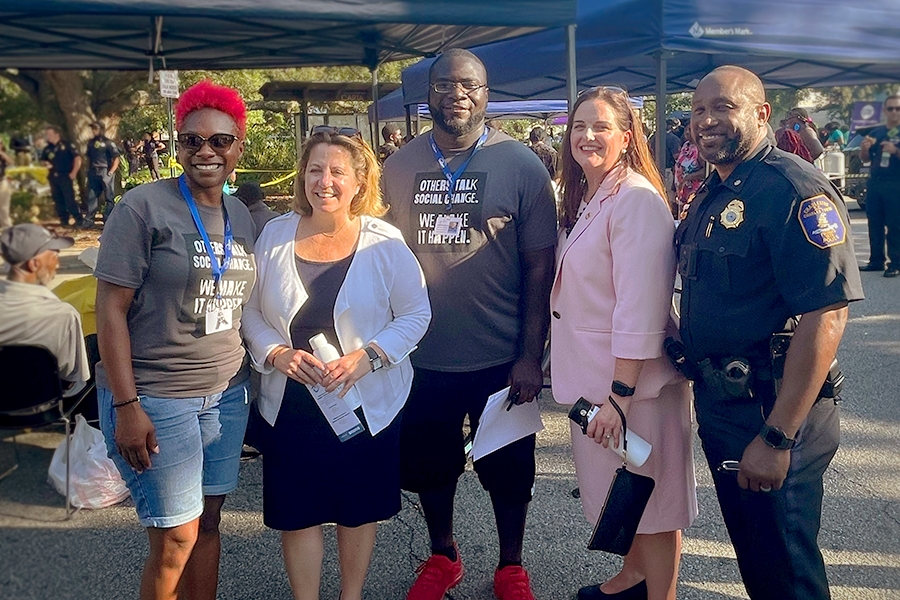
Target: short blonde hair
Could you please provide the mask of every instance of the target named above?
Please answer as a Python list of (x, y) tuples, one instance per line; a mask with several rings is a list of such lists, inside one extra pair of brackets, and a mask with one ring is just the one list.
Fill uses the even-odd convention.
[(388, 210), (382, 200), (380, 181), (381, 170), (375, 154), (365, 141), (355, 136), (347, 136), (329, 132), (320, 132), (312, 135), (304, 144), (294, 183), (294, 200), (291, 207), (297, 213), (308, 216), (312, 213), (312, 207), (305, 193), (305, 172), (312, 149), (321, 143), (344, 148), (350, 154), (353, 168), (361, 189), (351, 202), (350, 211), (352, 216), (364, 215), (378, 217), (383, 216)]

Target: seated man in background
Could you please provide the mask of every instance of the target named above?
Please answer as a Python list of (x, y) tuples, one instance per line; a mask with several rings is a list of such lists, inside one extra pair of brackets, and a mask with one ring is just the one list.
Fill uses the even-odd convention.
[(60, 300), (47, 287), (55, 275), (59, 265), (58, 256), (59, 250), (73, 246), (74, 240), (69, 237), (57, 237), (41, 226), (33, 224), (21, 224), (9, 228), (0, 235), (0, 254), (11, 266), (6, 280), (0, 280), (0, 342), (0, 346), (35, 346), (45, 348), (57, 358), (59, 375), (67, 394), (80, 390), (89, 379), (90, 375), (80, 316), (76, 309)]

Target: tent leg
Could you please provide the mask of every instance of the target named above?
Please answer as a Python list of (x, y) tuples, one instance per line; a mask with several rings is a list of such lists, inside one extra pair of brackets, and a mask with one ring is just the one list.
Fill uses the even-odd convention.
[(406, 136), (406, 140), (411, 138), (412, 125), (411, 110), (411, 105), (405, 105), (405, 114)]
[(577, 98), (577, 72), (576, 49), (576, 24), (571, 24), (566, 27), (567, 41), (567, 91), (568, 107), (570, 111), (573, 106)]
[(378, 81), (377, 66), (371, 69), (372, 83), (372, 95), (374, 124), (374, 130), (372, 133), (372, 148), (375, 149), (380, 145), (380, 129), (378, 104), (379, 96), (379, 86)]
[(661, 176), (665, 179), (665, 152), (666, 146), (665, 142), (666, 124), (666, 93), (667, 69), (666, 60), (660, 51), (655, 57), (657, 65), (656, 90), (656, 111), (655, 118), (656, 124), (655, 147), (656, 163)]

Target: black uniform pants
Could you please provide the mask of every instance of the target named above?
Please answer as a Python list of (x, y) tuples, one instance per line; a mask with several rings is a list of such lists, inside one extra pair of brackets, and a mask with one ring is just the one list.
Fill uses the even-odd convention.
[(73, 181), (68, 177), (68, 173), (59, 175), (51, 175), (49, 178), (51, 193), (57, 213), (62, 223), (67, 224), (70, 215), (79, 224), (82, 219), (80, 209), (75, 199), (75, 195)]
[[(900, 181), (886, 181), (870, 180), (867, 191), (865, 209), (868, 221), (868, 232), (870, 244), (870, 263), (878, 265), (886, 263), (886, 257), (894, 268), (900, 268)], [(887, 244), (887, 255), (885, 255), (885, 240)]]
[(717, 468), (723, 460), (740, 460), (746, 447), (758, 433), (764, 421), (759, 399), (740, 399), (716, 397), (701, 389), (695, 389), (695, 406), (702, 444), (714, 481), (721, 510), (735, 550), (743, 581), (749, 595), (753, 600), (828, 600), (830, 596), (823, 559), (816, 540), (820, 528), (824, 473), (837, 449), (839, 441), (839, 412), (833, 400), (825, 399), (815, 404), (797, 435), (797, 443), (791, 451), (791, 465), (782, 489), (767, 493), (744, 490), (739, 487), (735, 471), (719, 472)]
[(104, 195), (105, 203), (103, 214), (107, 217), (112, 208), (114, 199), (114, 175), (108, 173), (107, 168), (92, 168), (89, 173), (87, 181), (88, 187), (86, 210), (87, 217), (92, 220), (99, 208), (100, 195)]

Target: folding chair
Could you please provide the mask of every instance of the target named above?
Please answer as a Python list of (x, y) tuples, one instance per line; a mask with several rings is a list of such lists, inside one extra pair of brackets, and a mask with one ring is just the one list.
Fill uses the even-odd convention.
[[(66, 471), (66, 520), (73, 514), (69, 494), (69, 447), (71, 439), (71, 416), (83, 400), (91, 394), (95, 387), (93, 380), (72, 396), (64, 396), (55, 356), (46, 349), (32, 346), (0, 346), (0, 380), (2, 387), (0, 394), (0, 429), (14, 430), (40, 427), (62, 422), (65, 426), (67, 466)], [(18, 468), (19, 460), (17, 441), (14, 434), (15, 464), (0, 475), (0, 480), (4, 479)]]

